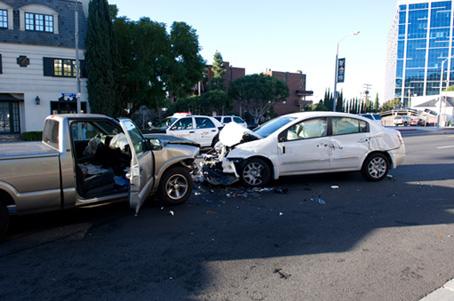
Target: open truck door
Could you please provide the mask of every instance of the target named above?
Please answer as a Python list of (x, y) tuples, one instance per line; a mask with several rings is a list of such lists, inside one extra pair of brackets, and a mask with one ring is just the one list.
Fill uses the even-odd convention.
[(130, 147), (131, 157), (130, 171), (126, 175), (130, 182), (129, 191), (129, 203), (131, 208), (135, 209), (137, 213), (149, 194), (154, 184), (154, 160), (152, 152), (148, 142), (130, 119), (124, 118), (120, 118), (119, 121), (127, 138)]

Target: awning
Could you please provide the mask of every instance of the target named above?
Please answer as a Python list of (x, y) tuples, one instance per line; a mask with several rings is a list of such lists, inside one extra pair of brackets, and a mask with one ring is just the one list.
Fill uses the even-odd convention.
[(13, 95), (8, 93), (0, 93), (0, 102), (23, 102), (24, 100), (23, 95), (17, 94)]

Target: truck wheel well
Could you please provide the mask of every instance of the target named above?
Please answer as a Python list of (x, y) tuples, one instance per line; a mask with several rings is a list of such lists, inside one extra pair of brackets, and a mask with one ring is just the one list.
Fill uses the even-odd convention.
[(0, 203), (3, 203), (5, 206), (14, 205), (14, 203), (13, 199), (8, 193), (3, 190), (0, 190)]

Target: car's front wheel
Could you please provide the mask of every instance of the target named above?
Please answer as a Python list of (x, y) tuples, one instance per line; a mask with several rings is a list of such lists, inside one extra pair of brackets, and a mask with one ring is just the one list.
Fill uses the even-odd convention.
[(270, 169), (268, 165), (261, 159), (257, 158), (253, 158), (246, 161), (241, 168), (240, 179), (243, 185), (248, 186), (254, 187), (263, 186), (267, 184), (271, 177)]
[(188, 170), (183, 167), (176, 166), (171, 168), (165, 172), (160, 181), (158, 191), (158, 198), (168, 205), (176, 205), (184, 203), (190, 196), (193, 188), (193, 181), (191, 176)]
[(385, 155), (379, 153), (375, 153), (368, 156), (363, 164), (361, 172), (364, 178), (370, 181), (379, 181), (383, 179), (387, 174), (389, 170), (389, 162)]

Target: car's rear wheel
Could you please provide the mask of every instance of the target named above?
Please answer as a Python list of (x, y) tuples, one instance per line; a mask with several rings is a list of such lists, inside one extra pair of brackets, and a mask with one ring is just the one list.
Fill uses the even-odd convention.
[(184, 203), (190, 196), (193, 188), (193, 181), (191, 176), (188, 170), (182, 167), (177, 166), (171, 168), (165, 172), (161, 179), (158, 190), (158, 198), (168, 205), (176, 205)]
[(241, 168), (240, 179), (243, 185), (247, 186), (256, 187), (265, 185), (269, 182), (271, 175), (269, 165), (261, 159), (257, 158), (253, 158), (246, 161)]
[(387, 174), (389, 170), (389, 162), (387, 158), (383, 154), (375, 153), (368, 156), (363, 164), (361, 172), (366, 179), (370, 181), (379, 181), (383, 179)]

